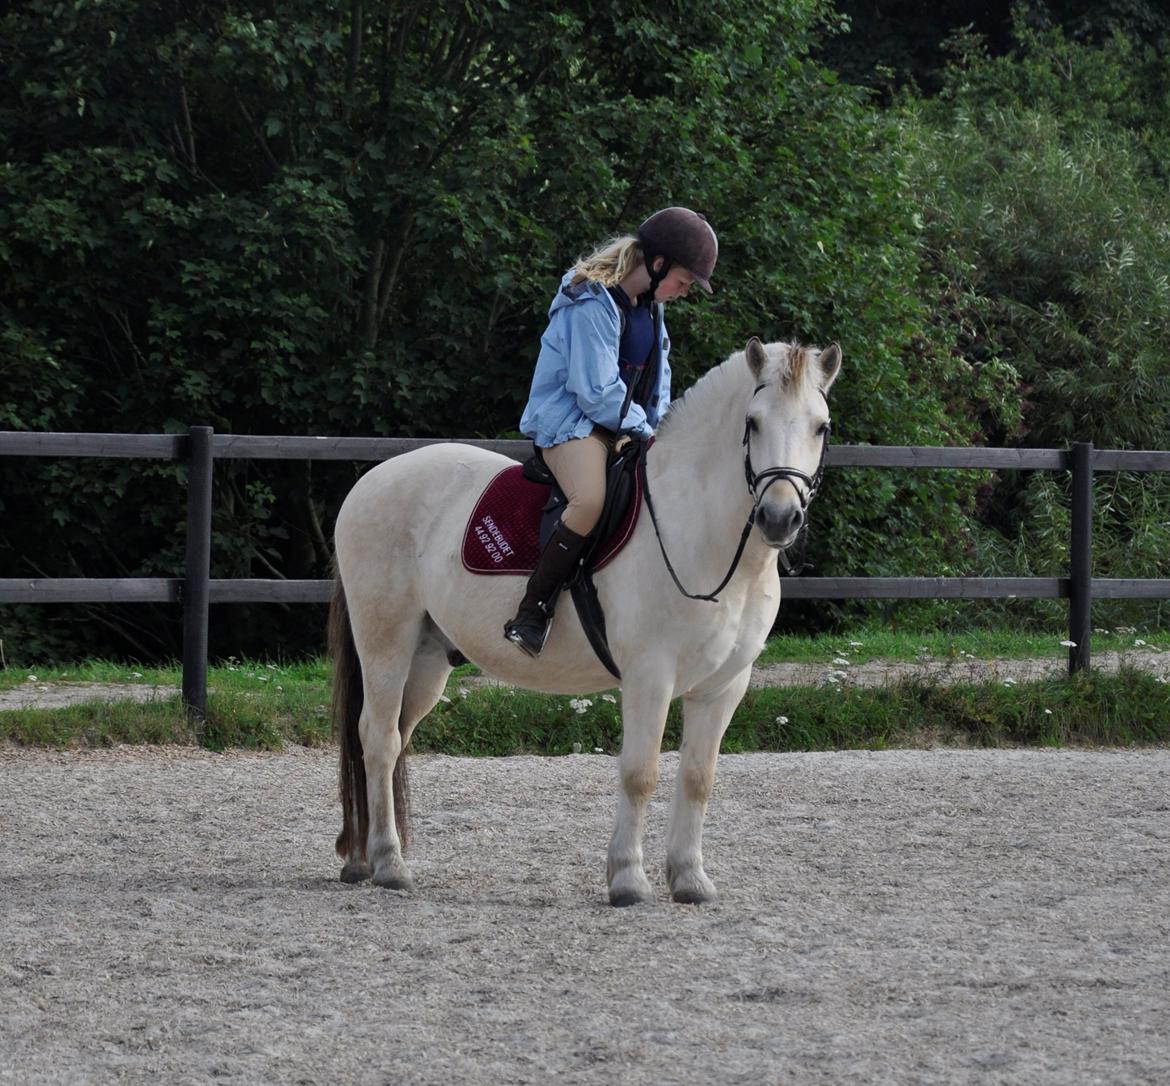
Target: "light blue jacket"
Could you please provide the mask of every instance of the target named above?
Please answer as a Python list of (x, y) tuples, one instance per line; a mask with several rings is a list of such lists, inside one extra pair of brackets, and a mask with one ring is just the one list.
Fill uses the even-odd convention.
[(544, 333), (528, 400), (519, 428), (539, 446), (545, 448), (588, 435), (595, 425), (649, 439), (670, 400), (669, 340), (664, 323), (661, 328), (659, 382), (645, 409), (631, 401), (623, 422), (619, 417), (627, 392), (618, 367), (622, 314), (604, 286), (588, 281), (570, 289), (572, 269), (561, 280), (561, 287), (550, 306), (548, 327)]

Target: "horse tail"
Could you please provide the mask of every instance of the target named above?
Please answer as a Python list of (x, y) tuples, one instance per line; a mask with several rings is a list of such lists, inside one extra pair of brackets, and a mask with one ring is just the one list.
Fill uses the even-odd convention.
[(344, 824), (336, 840), (336, 852), (344, 859), (365, 857), (369, 820), (367, 784), (359, 722), (364, 700), (362, 669), (353, 638), (344, 586), (335, 564), (335, 587), (330, 606), (328, 626), (328, 644), (333, 663), (331, 710), (333, 731), (340, 747), (339, 768), (339, 790)]
[[(334, 567), (335, 590), (330, 605), (328, 625), (328, 644), (333, 663), (331, 710), (333, 733), (339, 744), (339, 792), (343, 816), (343, 825), (334, 847), (342, 859), (365, 859), (369, 825), (369, 806), (363, 747), (360, 732), (360, 719), (364, 701), (364, 692), (361, 662), (355, 646), (344, 587), (335, 562)], [(405, 851), (409, 841), (410, 804), (407, 753), (405, 747), (398, 756), (393, 770), (392, 781), (396, 824), (401, 846)]]

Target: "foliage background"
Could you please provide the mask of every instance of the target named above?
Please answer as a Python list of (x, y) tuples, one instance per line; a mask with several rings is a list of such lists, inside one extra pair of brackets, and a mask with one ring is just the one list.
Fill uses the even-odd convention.
[[(577, 253), (672, 201), (702, 209), (721, 233), (717, 295), (671, 308), (679, 390), (754, 335), (843, 344), (848, 370), (834, 393), (835, 440), (889, 444), (1042, 444), (1088, 439), (1113, 447), (1167, 447), (1166, 279), (1167, 77), (1158, 9), (1141, 5), (983, 6), (983, 25), (960, 30), (961, 7), (790, 0), (762, 7), (729, 2), (539, 4), (525, 0), (433, 5), (356, 0), (342, 5), (30, 0), (0, 19), (0, 429), (180, 432), (193, 423), (237, 433), (511, 436), (557, 277)], [(1060, 568), (1067, 515), (1058, 481), (949, 473), (836, 472), (815, 512), (813, 556), (821, 573), (938, 574)], [(173, 576), (182, 568), (183, 478), (174, 464), (0, 460), (0, 576)], [(332, 515), (362, 466), (251, 462), (217, 465), (213, 576), (326, 576)], [(156, 658), (177, 653), (177, 616), (162, 608), (0, 608), (0, 631), (10, 661), (101, 654)], [(1100, 573), (1158, 576), (1170, 555), (1164, 486), (1147, 478), (1119, 483), (1102, 515)], [(213, 615), (213, 653), (296, 653), (320, 648), (322, 617), (315, 608), (218, 608)], [(785, 609), (788, 625), (844, 621), (854, 608)], [(914, 49), (882, 53), (882, 37), (910, 41)], [(911, 22), (917, 35), (881, 34)]]

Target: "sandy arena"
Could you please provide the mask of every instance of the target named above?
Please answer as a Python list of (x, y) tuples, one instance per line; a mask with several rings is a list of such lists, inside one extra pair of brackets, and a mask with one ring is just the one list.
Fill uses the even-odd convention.
[[(333, 751), (217, 755), (197, 750), (124, 748), (105, 752), (0, 751), (0, 891), (4, 952), (0, 965), (0, 1081), (16, 1083), (166, 1082), (395, 1083), (870, 1083), (1165, 1083), (1170, 1077), (1170, 752), (935, 751), (723, 756), (708, 824), (706, 866), (724, 896), (712, 907), (658, 905), (617, 911), (605, 904), (604, 857), (613, 809), (615, 759), (599, 755), (471, 760), (429, 755), (415, 759), (415, 896), (339, 884), (332, 842), (338, 822)], [(666, 754), (647, 839), (648, 871), (660, 887), (664, 820), (676, 758)]]

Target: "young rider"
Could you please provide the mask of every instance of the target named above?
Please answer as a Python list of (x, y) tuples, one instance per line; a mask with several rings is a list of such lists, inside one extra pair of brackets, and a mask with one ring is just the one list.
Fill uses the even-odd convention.
[(552, 304), (520, 430), (531, 438), (568, 500), (562, 519), (542, 553), (515, 618), (505, 625), (505, 636), (531, 657), (542, 651), (559, 594), (601, 514), (605, 496), (607, 453), (626, 435), (643, 441), (650, 438), (670, 400), (669, 342), (662, 317), (662, 303), (686, 296), (693, 282), (708, 291), (718, 252), (717, 237), (703, 216), (683, 207), (669, 207), (645, 219), (635, 235), (616, 238), (582, 259), (565, 274)]

